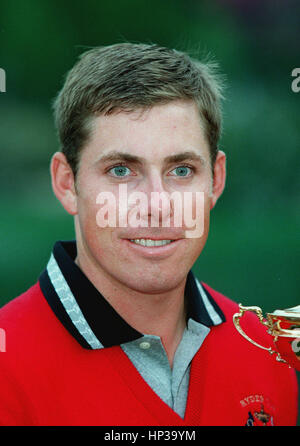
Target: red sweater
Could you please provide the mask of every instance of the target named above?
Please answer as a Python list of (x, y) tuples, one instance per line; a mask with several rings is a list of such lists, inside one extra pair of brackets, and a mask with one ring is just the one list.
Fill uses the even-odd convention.
[[(40, 290), (40, 285), (36, 284), (25, 293), (2, 308), (0, 312), (0, 326), (6, 332), (6, 352), (0, 352), (0, 425), (74, 425), (139, 426), (228, 425), (263, 424), (263, 416), (268, 425), (295, 425), (297, 416), (297, 386), (295, 372), (285, 364), (278, 363), (274, 357), (252, 345), (237, 332), (232, 323), (232, 315), (239, 310), (235, 303), (208, 287), (210, 293), (225, 314), (226, 322), (212, 328), (192, 362), (189, 391), (184, 421), (156, 395), (137, 371), (119, 346), (95, 350), (84, 349), (67, 331), (53, 313)], [(252, 313), (244, 316), (247, 332), (265, 345), (269, 345), (271, 338)]]

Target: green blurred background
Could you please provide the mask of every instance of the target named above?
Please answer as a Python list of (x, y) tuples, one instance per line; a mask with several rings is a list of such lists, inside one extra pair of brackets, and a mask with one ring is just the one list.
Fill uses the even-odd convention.
[(300, 203), (299, 120), (300, 93), (294, 93), (291, 88), (293, 68), (300, 66), (300, 4), (298, 0), (275, 1), (271, 0), (117, 0), (111, 1), (87, 0), (83, 2), (48, 0), (0, 0), (0, 67), (6, 70), (6, 93), (0, 93), (0, 200), (1, 204), (0, 235), (1, 250), (0, 263), (0, 307), (34, 283), (45, 266), (54, 242), (59, 239), (70, 239), (74, 237), (73, 222), (52, 194), (49, 173), (49, 159), (58, 148), (51, 112), (51, 101), (62, 85), (65, 73), (72, 67), (79, 54), (90, 47), (125, 41), (156, 43), (190, 52), (193, 56), (209, 53), (217, 60), (227, 79), (226, 100), (224, 104), (224, 128), (221, 145), (228, 158), (228, 175), (226, 191), (213, 211), (210, 236), (206, 248), (193, 268), (201, 279), (238, 302), (248, 305), (257, 305), (268, 311), (300, 304)]

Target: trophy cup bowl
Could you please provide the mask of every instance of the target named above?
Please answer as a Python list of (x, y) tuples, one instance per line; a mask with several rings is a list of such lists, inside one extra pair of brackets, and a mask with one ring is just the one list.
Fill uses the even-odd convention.
[[(277, 310), (272, 313), (267, 313), (265, 319), (261, 308), (256, 306), (244, 306), (240, 303), (239, 308), (240, 312), (233, 314), (233, 323), (240, 334), (246, 339), (254, 345), (269, 352), (271, 355), (276, 353), (276, 359), (277, 361), (286, 363), (300, 372), (300, 305), (295, 307), (283, 310)], [(259, 344), (249, 337), (243, 330), (240, 325), (240, 320), (246, 311), (248, 311), (255, 313), (261, 323), (267, 327), (267, 331), (273, 338), (274, 347), (266, 347)]]

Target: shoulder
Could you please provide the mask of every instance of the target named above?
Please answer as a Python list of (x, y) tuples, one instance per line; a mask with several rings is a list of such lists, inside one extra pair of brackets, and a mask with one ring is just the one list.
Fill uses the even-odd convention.
[(233, 300), (221, 293), (221, 292), (217, 291), (210, 286), (206, 283), (205, 282), (201, 282), (204, 287), (209, 293), (217, 304), (222, 310), (225, 316), (230, 315), (237, 311), (238, 311), (238, 304)]
[(5, 358), (5, 362), (28, 361), (32, 360), (44, 352), (54, 350), (63, 343), (66, 337), (66, 331), (53, 312), (45, 298), (41, 290), (39, 283), (36, 283), (24, 293), (9, 302), (0, 309), (0, 327), (5, 337), (5, 353), (1, 359)]
[[(237, 394), (242, 405), (245, 397), (245, 410), (250, 408), (247, 401), (248, 396), (249, 401), (258, 395), (263, 396), (264, 400), (272, 401), (274, 406), (278, 408), (277, 424), (292, 424), (296, 422), (297, 414), (297, 405), (298, 385), (295, 371), (286, 364), (276, 360), (276, 354), (272, 354), (254, 345), (242, 336), (237, 330), (233, 322), (233, 315), (239, 312), (239, 305), (235, 302), (206, 284), (202, 283), (224, 314), (226, 321), (212, 328), (210, 334), (207, 338), (206, 349), (218, 377), (225, 376), (228, 387), (234, 382), (234, 388), (232, 392)], [(267, 327), (262, 324), (254, 313), (248, 312), (241, 318), (240, 324), (245, 333), (257, 343), (265, 347), (272, 347), (276, 352), (276, 345), (273, 341), (273, 337), (267, 332)]]
[[(239, 341), (245, 341), (252, 345), (242, 337), (238, 332), (233, 322), (233, 316), (240, 311), (238, 303), (226, 296), (220, 292), (215, 290), (210, 286), (203, 282), (202, 284), (212, 297), (215, 302), (219, 307), (223, 313), (226, 321), (223, 325), (223, 329), (235, 335), (234, 337)], [(258, 318), (254, 313), (250, 312), (246, 312), (242, 319), (241, 325), (251, 331), (250, 335), (252, 334), (262, 341), (272, 341), (272, 337), (268, 334), (266, 326), (262, 325)]]
[(235, 302), (207, 285), (203, 284), (211, 295), (224, 314), (225, 318), (225, 322), (215, 327), (211, 330), (213, 334), (214, 342), (220, 342), (222, 345), (222, 352), (227, 358), (231, 357), (241, 367), (246, 364), (249, 372), (252, 371), (253, 374), (258, 373), (258, 370), (263, 370), (266, 374), (270, 373), (274, 376), (294, 376), (294, 371), (287, 364), (276, 360), (276, 353), (272, 354), (265, 349), (271, 347), (273, 351), (277, 352), (276, 344), (273, 337), (268, 332), (268, 328), (263, 325), (255, 313), (249, 311), (244, 313), (243, 317), (240, 320), (240, 326), (246, 335), (257, 344), (265, 348), (260, 348), (242, 335), (237, 329), (233, 321), (234, 315), (240, 313), (239, 305)]
[(18, 330), (18, 327), (32, 326), (33, 322), (37, 323), (40, 318), (38, 316), (46, 311), (47, 305), (40, 288), (39, 284), (38, 282), (26, 291), (3, 306), (0, 310), (0, 328), (11, 331)]

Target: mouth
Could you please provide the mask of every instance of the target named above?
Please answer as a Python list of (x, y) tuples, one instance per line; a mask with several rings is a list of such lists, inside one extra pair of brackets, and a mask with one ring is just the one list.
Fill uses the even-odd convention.
[(180, 246), (184, 246), (186, 241), (185, 239), (162, 239), (140, 238), (136, 239), (134, 238), (132, 239), (123, 239), (123, 243), (127, 246), (128, 252), (128, 256), (135, 255), (150, 259), (156, 260), (168, 258), (170, 256), (175, 254)]
[(130, 239), (129, 241), (138, 245), (145, 247), (159, 247), (167, 245), (174, 242), (176, 240), (164, 240), (146, 239)]

